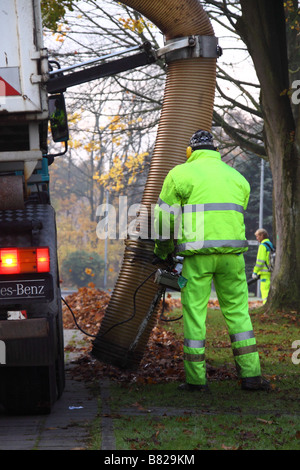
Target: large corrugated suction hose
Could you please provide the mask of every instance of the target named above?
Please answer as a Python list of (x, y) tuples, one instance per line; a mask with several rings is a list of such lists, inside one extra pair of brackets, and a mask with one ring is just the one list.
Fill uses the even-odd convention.
[[(172, 60), (168, 66), (163, 104), (156, 141), (149, 172), (141, 204), (141, 218), (148, 223), (153, 208), (158, 198), (165, 177), (170, 169), (186, 160), (186, 151), (191, 135), (200, 128), (207, 130), (211, 130), (215, 90), (216, 70), (216, 58), (198, 58)], [(94, 342), (92, 354), (99, 360), (125, 368), (136, 368), (142, 357), (151, 331), (156, 321), (156, 313), (160, 295), (159, 286), (154, 282), (152, 274), (156, 268), (151, 264), (154, 246), (149, 228), (149, 239), (126, 239), (123, 263), (98, 335)], [(213, 36), (214, 32), (209, 19), (198, 0), (123, 0), (122, 3), (138, 11), (160, 28), (167, 41), (177, 38), (194, 35)]]

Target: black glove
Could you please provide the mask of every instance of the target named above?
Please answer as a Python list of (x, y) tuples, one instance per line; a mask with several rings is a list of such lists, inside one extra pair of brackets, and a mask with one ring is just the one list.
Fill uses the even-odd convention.
[(156, 255), (153, 255), (152, 264), (155, 265), (160, 263), (164, 263), (166, 261), (162, 259)]
[(164, 264), (168, 266), (170, 266), (175, 263), (174, 262), (173, 256), (170, 253), (165, 260), (161, 258), (156, 255), (153, 255), (152, 263), (153, 265), (160, 264)]

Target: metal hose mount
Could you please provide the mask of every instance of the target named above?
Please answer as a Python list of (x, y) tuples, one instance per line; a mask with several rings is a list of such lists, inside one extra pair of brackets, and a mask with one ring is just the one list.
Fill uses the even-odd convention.
[[(145, 213), (139, 216), (148, 224), (151, 213), (159, 195), (166, 174), (176, 165), (186, 162), (186, 148), (192, 134), (198, 129), (211, 130), (215, 91), (216, 73), (216, 57), (173, 58), (168, 65), (163, 104), (155, 145), (148, 176), (141, 203)], [(99, 360), (123, 368), (136, 369), (141, 361), (151, 331), (155, 324), (157, 308), (160, 298), (160, 289), (151, 276), (155, 268), (152, 262), (154, 244), (149, 234), (149, 239), (126, 239), (121, 269), (98, 334), (93, 345), (92, 355)], [(122, 3), (136, 10), (153, 22), (165, 36), (166, 42), (193, 35), (214, 36), (214, 32), (209, 19), (198, 0), (123, 0)]]

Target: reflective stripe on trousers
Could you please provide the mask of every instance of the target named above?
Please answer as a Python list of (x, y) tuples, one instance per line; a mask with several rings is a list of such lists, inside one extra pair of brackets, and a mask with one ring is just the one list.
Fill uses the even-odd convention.
[[(205, 359), (204, 351), (205, 347), (205, 340), (194, 340), (184, 338), (184, 360), (190, 362), (203, 362)], [(189, 351), (193, 350), (193, 352)]]
[[(256, 347), (255, 336), (253, 330), (245, 332), (232, 335), (230, 335), (232, 346), (233, 355), (236, 357), (237, 356), (242, 356), (253, 352), (257, 352), (257, 345)], [(249, 339), (255, 340), (251, 344), (246, 345), (244, 340), (251, 340)]]

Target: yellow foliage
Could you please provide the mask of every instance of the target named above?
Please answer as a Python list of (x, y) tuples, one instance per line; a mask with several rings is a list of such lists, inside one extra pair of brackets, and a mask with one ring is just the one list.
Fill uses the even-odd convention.
[(118, 146), (121, 145), (121, 138), (120, 136), (118, 137), (113, 137), (112, 139), (112, 143), (113, 143)]
[(111, 122), (111, 123), (108, 127), (109, 130), (112, 131), (118, 130), (122, 130), (126, 128), (126, 124), (121, 122), (121, 117), (118, 115), (115, 116), (110, 118)]
[(152, 23), (148, 22), (147, 22), (142, 18), (135, 19), (129, 18), (125, 19), (120, 17), (118, 21), (122, 24), (125, 29), (129, 29), (131, 31), (136, 32), (141, 35), (147, 24), (148, 27), (152, 27)]
[(76, 149), (80, 147), (82, 147), (82, 143), (80, 141), (76, 140), (70, 140), (68, 143), (70, 148)]
[(91, 276), (92, 277), (96, 276), (95, 275), (90, 268), (85, 268), (85, 272), (86, 274)]
[(54, 39), (58, 42), (59, 42), (63, 43), (65, 39), (62, 35), (57, 35), (56, 39)]
[(111, 190), (114, 190), (118, 192), (125, 187), (124, 180), (125, 175), (130, 175), (127, 183), (128, 185), (132, 184), (136, 181), (136, 177), (139, 172), (144, 169), (144, 165), (145, 157), (148, 156), (148, 151), (140, 154), (129, 155), (125, 160), (118, 156), (114, 158), (112, 167), (110, 169), (107, 173), (99, 175), (98, 171), (92, 178), (97, 181), (106, 188), (109, 186)]
[(84, 149), (88, 152), (89, 152), (100, 150), (100, 146), (98, 142), (96, 142), (93, 140), (88, 143), (84, 145)]
[(66, 31), (70, 31), (72, 29), (69, 27), (65, 25), (67, 24), (61, 24), (57, 26), (57, 32), (52, 34), (54, 36), (56, 41), (59, 42), (63, 43), (65, 41)]
[(295, 9), (294, 4), (292, 0), (288, 0), (287, 2), (284, 2), (284, 9), (285, 7), (287, 17), (286, 20), (290, 29), (293, 30), (300, 31), (300, 25), (299, 21), (300, 9)]
[(79, 122), (81, 118), (81, 115), (77, 112), (76, 112), (72, 114), (68, 114), (68, 123), (71, 124), (75, 124)]

